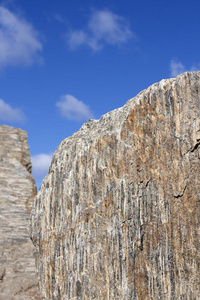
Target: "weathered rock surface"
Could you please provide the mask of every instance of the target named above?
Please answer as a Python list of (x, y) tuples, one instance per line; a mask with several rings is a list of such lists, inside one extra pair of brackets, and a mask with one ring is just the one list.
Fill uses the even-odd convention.
[(0, 206), (1, 204), (0, 213), (0, 300), (21, 300), (40, 299), (38, 288), (38, 281), (35, 274), (35, 260), (33, 256), (33, 252), (34, 248), (30, 240), (29, 233), (29, 221), (33, 198), (36, 194), (35, 182), (31, 174), (31, 159), (29, 149), (27, 142), (27, 134), (25, 131), (8, 126), (0, 125)]
[(200, 137), (200, 72), (182, 74), (174, 79), (163, 80), (153, 85), (126, 103), (124, 107), (108, 113), (99, 120), (88, 120), (77, 133), (62, 142), (55, 153), (48, 173), (35, 200), (32, 214), (31, 237), (39, 252), (38, 264), (40, 280), (40, 289), (43, 299), (177, 299), (200, 299)]

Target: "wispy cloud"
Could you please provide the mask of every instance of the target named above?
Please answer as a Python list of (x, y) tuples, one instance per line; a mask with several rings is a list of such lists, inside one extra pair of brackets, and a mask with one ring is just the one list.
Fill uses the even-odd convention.
[(0, 120), (10, 122), (20, 122), (25, 120), (26, 118), (23, 112), (19, 108), (15, 108), (11, 107), (8, 103), (7, 104), (4, 100), (0, 99)]
[(42, 50), (42, 44), (38, 37), (38, 32), (34, 29), (32, 25), (6, 8), (0, 5), (0, 68), (10, 65), (14, 66), (19, 64), (26, 65), (31, 65), (32, 63), (41, 59), (40, 54)]
[(55, 13), (57, 14), (53, 14), (55, 15), (53, 16), (55, 20), (61, 23), (64, 23), (65, 21), (62, 16), (58, 13)]
[(95, 51), (99, 50), (106, 44), (115, 46), (119, 46), (135, 36), (135, 35), (130, 29), (129, 25), (126, 20), (122, 17), (110, 11), (106, 10), (100, 11), (94, 11), (91, 15), (85, 30), (71, 30), (67, 35), (67, 43), (70, 49), (74, 50), (78, 48), (78, 47), (82, 45), (86, 45)]
[(58, 21), (57, 22), (61, 23), (65, 23), (65, 19), (58, 13), (54, 13), (50, 15), (47, 17), (47, 20), (50, 22)]
[(183, 63), (174, 59), (172, 61), (171, 59), (170, 66), (171, 76), (174, 77), (175, 77), (184, 72), (188, 71), (190, 72), (200, 70), (200, 63), (196, 65), (192, 65), (192, 66), (187, 68)]
[(91, 111), (89, 106), (84, 103), (73, 96), (71, 95), (65, 95), (61, 97), (60, 101), (56, 103), (56, 105), (59, 109), (62, 115), (70, 120), (74, 120), (78, 121), (85, 120), (92, 118), (93, 118), (93, 114)]
[(39, 154), (32, 156), (32, 171), (33, 175), (39, 179), (43, 179), (46, 175), (47, 173), (51, 162), (52, 156), (51, 154), (46, 154), (42, 153), (40, 154)]

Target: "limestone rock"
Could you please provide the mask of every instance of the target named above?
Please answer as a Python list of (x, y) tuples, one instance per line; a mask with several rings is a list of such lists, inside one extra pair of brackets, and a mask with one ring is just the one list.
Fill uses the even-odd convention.
[(23, 300), (40, 299), (38, 288), (38, 281), (35, 274), (35, 260), (33, 254), (34, 248), (30, 240), (29, 233), (29, 222), (33, 199), (36, 194), (35, 182), (31, 174), (31, 159), (29, 149), (27, 142), (27, 134), (25, 131), (4, 125), (0, 125), (0, 203), (1, 207), (0, 212), (0, 294), (0, 300)]
[(64, 140), (55, 152), (48, 174), (44, 180), (35, 201), (31, 219), (31, 237), (39, 252), (38, 266), (40, 279), (40, 291), (43, 299), (137, 299), (174, 299), (178, 300), (200, 299), (200, 161), (200, 72), (182, 74), (176, 78), (164, 80), (151, 86), (126, 103), (124, 107), (115, 110), (104, 115), (98, 120), (90, 120), (84, 124), (80, 130), (71, 137)]

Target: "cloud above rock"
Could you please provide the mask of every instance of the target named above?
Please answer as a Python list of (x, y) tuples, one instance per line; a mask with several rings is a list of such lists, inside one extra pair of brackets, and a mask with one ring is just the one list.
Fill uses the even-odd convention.
[(52, 156), (51, 154), (40, 153), (42, 154), (39, 154), (32, 156), (32, 172), (34, 177), (36, 178), (43, 179), (46, 175), (48, 171), (51, 162)]
[(93, 118), (93, 114), (89, 106), (84, 103), (73, 96), (68, 94), (63, 96), (62, 96), (59, 102), (56, 103), (57, 108), (58, 107), (61, 114), (63, 116), (70, 120), (81, 121), (83, 120), (87, 120)]
[(198, 64), (193, 64), (192, 66), (188, 67), (187, 67), (181, 62), (175, 59), (174, 59), (172, 60), (171, 60), (170, 64), (170, 68), (171, 76), (174, 77), (178, 76), (179, 75), (184, 72), (190, 72), (200, 70), (200, 63)]
[(30, 65), (35, 62), (39, 62), (41, 59), (42, 44), (39, 39), (39, 35), (32, 25), (23, 18), (12, 12), (6, 8), (0, 5), (0, 69), (8, 65), (12, 66), (21, 65)]
[(108, 10), (102, 10), (98, 11), (93, 11), (89, 18), (88, 22), (84, 30), (72, 30), (67, 33), (66, 38), (67, 44), (70, 49), (74, 50), (78, 48), (83, 45), (90, 47), (93, 51), (97, 51), (101, 49), (106, 45), (120, 46), (125, 43), (136, 35), (132, 32), (128, 23), (124, 18)]
[(0, 120), (3, 121), (14, 123), (17, 122), (21, 122), (25, 120), (26, 118), (25, 114), (23, 113), (21, 109), (17, 108), (14, 108), (3, 100), (4, 99), (0, 99)]

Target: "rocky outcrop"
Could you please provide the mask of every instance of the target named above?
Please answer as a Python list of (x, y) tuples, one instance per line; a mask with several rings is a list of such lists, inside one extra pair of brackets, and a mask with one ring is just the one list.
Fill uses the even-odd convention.
[(153, 85), (126, 103), (125, 106), (108, 113), (98, 120), (90, 120), (84, 124), (80, 130), (62, 142), (55, 153), (48, 173), (34, 202), (31, 225), (31, 237), (39, 252), (38, 266), (40, 279), (40, 291), (43, 299), (141, 299), (177, 299), (181, 300), (200, 299), (200, 226), (200, 72), (182, 74), (174, 79), (163, 80)]
[(30, 214), (33, 198), (36, 194), (35, 182), (31, 174), (31, 159), (29, 149), (27, 142), (27, 133), (22, 130), (3, 125), (0, 125), (0, 203), (1, 207), (0, 212), (0, 294), (0, 300), (23, 300), (40, 299), (38, 289), (38, 281), (35, 274), (35, 260), (33, 256), (33, 252), (34, 248), (30, 240), (28, 231), (29, 225)]

